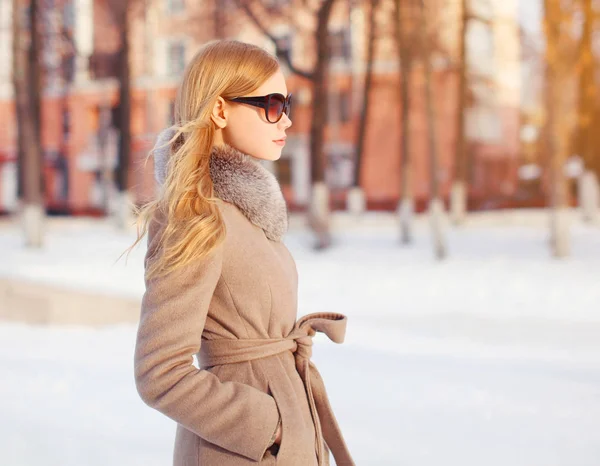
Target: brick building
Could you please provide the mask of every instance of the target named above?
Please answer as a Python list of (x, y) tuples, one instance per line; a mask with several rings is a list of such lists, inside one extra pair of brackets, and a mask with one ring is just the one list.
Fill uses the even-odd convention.
[[(118, 132), (112, 123), (118, 101), (116, 61), (120, 45), (118, 31), (107, 0), (52, 0), (50, 10), (44, 12), (44, 55), (43, 140), (47, 206), (50, 210), (80, 213), (103, 210), (108, 193), (103, 186), (103, 175), (116, 167)], [(185, 65), (201, 44), (216, 37), (229, 37), (255, 43), (273, 51), (272, 45), (231, 1), (195, 2), (187, 0), (144, 0), (132, 13), (132, 159), (130, 178), (134, 198), (140, 203), (153, 195), (152, 161), (144, 161), (158, 131), (170, 124), (177, 83)], [(467, 130), (472, 150), (471, 196), (476, 199), (511, 196), (517, 188), (520, 81), (517, 0), (473, 0), (471, 6), (479, 16), (491, 19), (469, 27), (469, 66), (486, 79), (487, 86), (473, 86), (478, 99), (469, 112)], [(326, 131), (326, 175), (335, 207), (342, 208), (351, 178), (365, 64), (368, 13), (351, 0), (338, 1), (332, 15), (330, 38), (333, 56), (330, 69), (329, 122)], [(378, 36), (370, 114), (361, 181), (369, 208), (394, 209), (400, 193), (400, 112), (397, 63), (391, 31), (392, 2), (384, 1), (379, 12)], [(440, 1), (433, 20), (445, 53), (434, 56), (434, 86), (440, 154), (440, 177), (443, 196), (448, 196), (453, 175), (456, 114), (459, 2)], [(288, 74), (288, 89), (295, 94), (293, 124), (281, 159), (274, 166), (291, 208), (302, 208), (307, 202), (310, 190), (308, 147), (311, 89), (306, 79)], [(0, 130), (0, 212), (16, 209), (16, 134), (11, 77), (11, 0), (0, 0), (0, 113), (3, 123)], [(414, 187), (418, 207), (425, 204), (429, 190), (429, 165), (427, 152), (422, 69), (416, 66), (413, 94)], [(314, 17), (299, 5), (291, 23), (273, 20), (268, 26), (275, 36), (289, 39), (294, 65), (308, 70), (312, 66)]]

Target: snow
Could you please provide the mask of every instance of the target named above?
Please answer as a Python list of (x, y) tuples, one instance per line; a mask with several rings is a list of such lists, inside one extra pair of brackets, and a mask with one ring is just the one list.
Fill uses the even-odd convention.
[[(597, 466), (600, 462), (600, 228), (572, 222), (572, 256), (565, 261), (549, 258), (546, 214), (538, 210), (513, 213), (472, 215), (466, 227), (449, 230), (449, 259), (441, 264), (434, 260), (425, 218), (417, 218), (415, 244), (409, 248), (398, 245), (395, 220), (386, 214), (369, 214), (360, 226), (352, 226), (349, 217), (336, 218), (335, 243), (330, 251), (310, 251), (310, 236), (295, 218), (285, 241), (297, 261), (300, 279), (299, 315), (324, 311), (343, 312), (349, 317), (346, 341), (338, 346), (319, 334), (316, 338), (313, 358), (325, 380), (331, 402), (358, 465), (463, 466)], [(132, 372), (135, 325), (117, 325), (98, 328), (54, 326), (42, 327), (0, 322), (0, 449), (3, 465), (102, 466), (168, 465), (171, 459), (175, 423), (142, 403), (135, 390)], [(24, 251), (18, 231), (12, 223), (0, 223), (0, 277), (26, 278), (67, 287), (137, 297), (143, 292), (141, 260), (145, 243), (133, 252), (127, 264), (115, 259), (135, 239), (132, 233), (117, 233), (106, 221), (52, 219), (44, 251)]]

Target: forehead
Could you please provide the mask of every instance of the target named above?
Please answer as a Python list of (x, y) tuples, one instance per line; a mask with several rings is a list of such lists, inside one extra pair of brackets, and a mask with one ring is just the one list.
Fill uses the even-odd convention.
[(279, 93), (284, 95), (284, 96), (288, 94), (287, 88), (284, 76), (280, 69), (275, 73), (257, 89), (251, 94), (256, 96), (269, 94), (274, 93)]

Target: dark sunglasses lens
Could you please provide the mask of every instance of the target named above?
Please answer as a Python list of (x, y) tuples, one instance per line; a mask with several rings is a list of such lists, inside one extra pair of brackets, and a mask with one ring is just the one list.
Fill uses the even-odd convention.
[(280, 97), (281, 96), (275, 95), (271, 95), (268, 102), (267, 117), (270, 122), (277, 122), (282, 116), (285, 104), (285, 100)]

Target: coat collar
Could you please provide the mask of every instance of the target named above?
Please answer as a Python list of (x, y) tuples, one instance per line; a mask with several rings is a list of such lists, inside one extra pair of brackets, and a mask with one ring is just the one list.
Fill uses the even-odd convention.
[[(262, 229), (269, 240), (280, 241), (288, 228), (288, 218), (287, 207), (279, 183), (274, 175), (261, 164), (259, 160), (228, 145), (213, 147), (210, 160), (210, 174), (213, 182), (215, 194), (218, 198), (235, 205), (248, 219), (252, 223)], [(160, 184), (164, 183), (166, 172), (166, 165), (170, 151), (168, 143), (176, 133), (170, 128), (160, 132), (153, 150), (155, 179)]]

